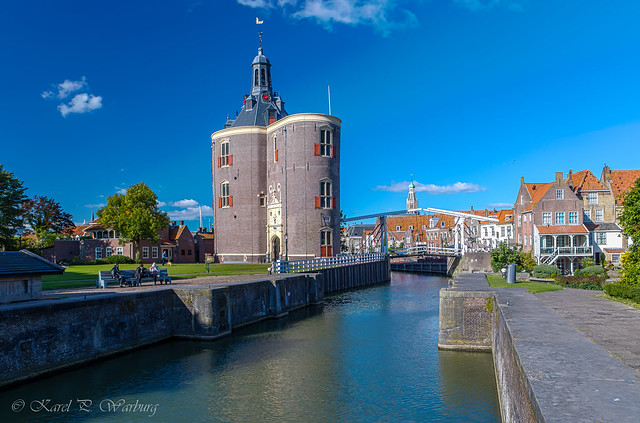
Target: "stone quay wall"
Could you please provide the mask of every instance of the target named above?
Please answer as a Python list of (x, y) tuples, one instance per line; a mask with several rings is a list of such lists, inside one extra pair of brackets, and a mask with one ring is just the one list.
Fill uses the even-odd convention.
[(229, 334), (234, 329), (266, 319), (284, 317), (292, 310), (322, 303), (326, 293), (389, 282), (388, 261), (327, 269), (311, 274), (292, 274), (268, 276), (261, 280), (233, 283), (208, 287), (185, 287), (99, 295), (86, 298), (73, 298), (13, 304), (0, 307), (0, 387), (31, 379), (45, 374), (86, 363), (171, 338), (215, 339)]
[(440, 315), (439, 348), (463, 350), (492, 350), (503, 422), (569, 422), (584, 421), (617, 422), (635, 422), (640, 411), (640, 375), (614, 358), (604, 349), (590, 340), (532, 294), (525, 289), (510, 288), (490, 289), (483, 274), (457, 274), (451, 287), (440, 291)]

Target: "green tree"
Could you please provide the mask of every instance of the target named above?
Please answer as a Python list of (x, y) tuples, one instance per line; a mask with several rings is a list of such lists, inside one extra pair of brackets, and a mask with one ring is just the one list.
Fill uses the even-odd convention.
[(140, 249), (140, 243), (144, 240), (156, 243), (159, 239), (158, 231), (169, 227), (169, 219), (166, 213), (158, 209), (157, 202), (157, 197), (153, 191), (143, 183), (140, 183), (129, 187), (124, 195), (116, 194), (107, 198), (107, 205), (97, 212), (102, 224), (109, 227), (120, 233), (121, 242), (132, 242), (134, 246), (134, 252), (138, 253)]
[(26, 188), (23, 187), (23, 182), (14, 177), (13, 173), (5, 170), (0, 163), (0, 247), (7, 249), (14, 247), (14, 237), (16, 233), (16, 228), (22, 224), (21, 213), (21, 205), (26, 198), (24, 194)]
[(502, 268), (506, 267), (510, 263), (520, 264), (520, 253), (517, 249), (513, 249), (508, 246), (507, 243), (500, 243), (498, 247), (492, 250), (490, 254), (491, 261), (491, 265), (494, 271), (497, 272)]
[(623, 203), (624, 207), (620, 217), (620, 223), (623, 229), (624, 234), (631, 238), (635, 242), (629, 248), (627, 253), (623, 255), (621, 274), (622, 272), (622, 282), (631, 285), (640, 285), (640, 249), (639, 245), (640, 241), (640, 179), (638, 179), (632, 188), (626, 195)]
[(60, 233), (67, 234), (72, 231), (75, 226), (72, 220), (72, 216), (64, 211), (60, 205), (56, 201), (45, 196), (36, 196), (31, 199), (26, 200), (22, 205), (22, 217), (33, 229), (36, 233), (39, 239), (43, 239), (47, 235), (53, 233)]
[(348, 252), (347, 237), (346, 238), (347, 230), (346, 216), (343, 211), (342, 209), (340, 212), (340, 234), (341, 252)]

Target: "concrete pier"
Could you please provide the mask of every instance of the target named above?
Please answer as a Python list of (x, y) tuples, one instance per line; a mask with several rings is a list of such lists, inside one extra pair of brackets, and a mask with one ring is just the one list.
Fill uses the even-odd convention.
[[(534, 295), (523, 289), (512, 288), (490, 289), (483, 274), (458, 274), (452, 287), (441, 291), (441, 319), (439, 344), (444, 348), (465, 350), (486, 349), (486, 336), (490, 336), (499, 393), (503, 422), (636, 422), (640, 413), (640, 375), (614, 358), (603, 348), (590, 340)], [(481, 303), (493, 297), (493, 311), (479, 312)], [(478, 322), (478, 318), (487, 320), (486, 325)], [(466, 330), (469, 326), (477, 330)]]

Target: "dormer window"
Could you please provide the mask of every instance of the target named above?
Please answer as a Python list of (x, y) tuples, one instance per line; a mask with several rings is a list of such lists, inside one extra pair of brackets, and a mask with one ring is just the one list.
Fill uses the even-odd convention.
[(556, 200), (563, 200), (564, 198), (564, 190), (560, 189), (556, 189)]

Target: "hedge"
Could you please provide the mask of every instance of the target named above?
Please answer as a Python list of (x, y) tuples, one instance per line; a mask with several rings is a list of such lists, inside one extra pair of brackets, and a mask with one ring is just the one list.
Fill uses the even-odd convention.
[(619, 283), (609, 283), (604, 286), (604, 291), (610, 296), (619, 298), (628, 299), (640, 304), (640, 288), (635, 287)]
[(605, 283), (606, 278), (596, 275), (591, 276), (556, 276), (555, 279), (556, 284), (566, 287), (582, 289), (593, 290), (602, 290)]
[(576, 276), (586, 276), (601, 275), (605, 274), (605, 278), (607, 276), (606, 275), (602, 266), (598, 265), (594, 265), (592, 266), (588, 266), (581, 270), (578, 270), (575, 272)]

